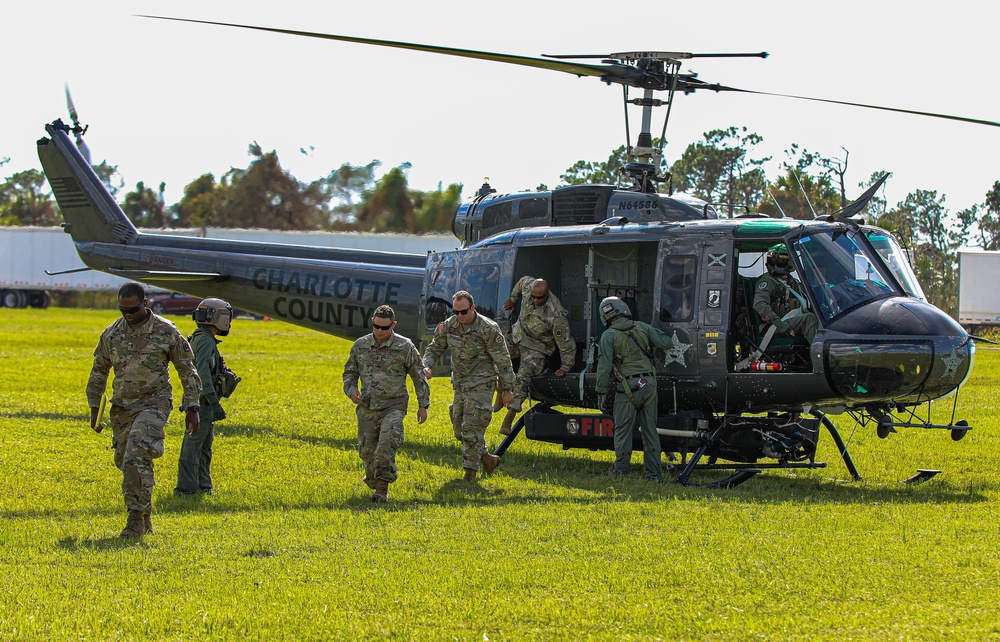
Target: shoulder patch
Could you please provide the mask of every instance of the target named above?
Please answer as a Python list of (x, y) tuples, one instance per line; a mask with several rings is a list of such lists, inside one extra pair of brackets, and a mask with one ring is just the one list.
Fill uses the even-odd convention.
[(437, 326), (436, 331), (435, 329), (436, 334), (446, 334), (446, 327), (445, 323), (439, 323)]
[(759, 283), (758, 287), (759, 289), (764, 290), (768, 288), (768, 284), (767, 281), (763, 280)]

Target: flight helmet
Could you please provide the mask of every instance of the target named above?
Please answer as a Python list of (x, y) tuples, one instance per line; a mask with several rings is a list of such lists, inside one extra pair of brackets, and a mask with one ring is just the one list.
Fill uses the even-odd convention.
[(233, 316), (233, 309), (227, 301), (217, 298), (207, 298), (199, 303), (192, 316), (194, 321), (200, 325), (207, 325), (215, 327), (218, 331), (218, 335), (225, 336), (229, 333)]
[(602, 321), (606, 326), (610, 326), (617, 318), (621, 317), (632, 318), (631, 312), (626, 303), (617, 297), (606, 297), (601, 301), (600, 308), (600, 313)]
[(769, 274), (776, 276), (784, 276), (790, 274), (794, 269), (787, 247), (783, 243), (772, 247), (768, 250), (766, 260), (766, 267)]

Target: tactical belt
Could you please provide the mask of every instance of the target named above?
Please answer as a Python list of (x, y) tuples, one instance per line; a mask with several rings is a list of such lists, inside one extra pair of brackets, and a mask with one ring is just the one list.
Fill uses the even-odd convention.
[(630, 387), (627, 382), (630, 379), (646, 377), (652, 377), (655, 383), (655, 376), (651, 373), (640, 373), (642, 374), (631, 375), (623, 377), (619, 382), (622, 388), (624, 393), (630, 402), (637, 411), (641, 410), (645, 406), (646, 402), (640, 403), (636, 400)]
[(496, 378), (492, 378), (481, 381), (472, 383), (462, 383), (453, 381), (453, 390), (455, 391), (464, 392), (488, 386), (495, 388), (497, 384)]

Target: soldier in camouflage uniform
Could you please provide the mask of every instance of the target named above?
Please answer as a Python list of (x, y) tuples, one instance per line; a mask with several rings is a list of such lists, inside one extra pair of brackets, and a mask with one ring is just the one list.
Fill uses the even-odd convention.
[(518, 319), (511, 329), (511, 357), (520, 359), (513, 392), (514, 397), (500, 428), (500, 434), (510, 434), (513, 421), (529, 394), (531, 379), (544, 371), (548, 358), (558, 348), (562, 365), (553, 373), (558, 377), (563, 377), (574, 366), (576, 354), (576, 344), (570, 332), (567, 313), (556, 296), (550, 293), (548, 283), (543, 279), (524, 276), (515, 284), (510, 297), (503, 305), (505, 310), (512, 311), (519, 300), (521, 304)]
[[(396, 452), (404, 441), (403, 420), (408, 407), (407, 374), (412, 379), (418, 402), (417, 423), (426, 421), (430, 398), (430, 391), (417, 350), (409, 339), (393, 332), (396, 323), (393, 309), (387, 305), (377, 307), (372, 319), (373, 333), (358, 339), (353, 345), (343, 373), (344, 392), (357, 405), (359, 454), (365, 465), (364, 482), (373, 489), (372, 502), (386, 502), (388, 498), (388, 486), (397, 480)], [(363, 381), (363, 394), (359, 389), (359, 379)]]
[(118, 292), (118, 307), (123, 317), (114, 322), (103, 332), (95, 349), (93, 365), (86, 391), (91, 413), (91, 426), (98, 434), (104, 428), (99, 422), (99, 413), (110, 370), (115, 372), (110, 414), (113, 436), (115, 465), (123, 472), (122, 490), (129, 520), (120, 537), (138, 537), (153, 532), (151, 520), (151, 495), (154, 482), (153, 460), (164, 453), (165, 426), (172, 406), (172, 393), (168, 364), (172, 362), (181, 380), (184, 392), (182, 407), (186, 409), (186, 429), (190, 434), (199, 430), (199, 401), (201, 381), (193, 363), (193, 354), (188, 342), (171, 322), (155, 315), (150, 311), (143, 286), (137, 283), (127, 283)]
[(599, 405), (604, 406), (604, 398), (613, 377), (616, 383), (616, 392), (613, 409), (614, 427), (613, 435), (616, 458), (612, 474), (617, 477), (626, 477), (629, 471), (633, 440), (633, 432), (637, 423), (643, 441), (645, 477), (650, 480), (662, 481), (661, 447), (656, 427), (657, 403), (657, 385), (652, 355), (654, 348), (671, 349), (673, 341), (662, 331), (643, 322), (633, 321), (628, 307), (619, 297), (608, 297), (601, 301), (600, 314), (607, 329), (601, 336), (599, 347), (599, 359), (595, 389), (601, 397)]
[(464, 481), (474, 481), (481, 465), (485, 474), (491, 474), (499, 464), (500, 458), (488, 452), (485, 441), (485, 432), (492, 417), (492, 397), (499, 378), (504, 406), (509, 406), (513, 397), (511, 390), (514, 383), (514, 373), (504, 337), (498, 325), (489, 318), (477, 314), (473, 296), (465, 290), (453, 294), (453, 315), (437, 326), (434, 336), (424, 353), (423, 360), (426, 377), (431, 378), (431, 367), (446, 349), (451, 348), (452, 376), (454, 396), (450, 411), (455, 437), (463, 443), (462, 466), (465, 472)]

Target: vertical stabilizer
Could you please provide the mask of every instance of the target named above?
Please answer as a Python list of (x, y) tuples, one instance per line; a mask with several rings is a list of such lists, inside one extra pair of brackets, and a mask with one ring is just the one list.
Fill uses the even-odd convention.
[(38, 140), (38, 154), (45, 174), (52, 189), (65, 222), (64, 226), (76, 242), (99, 242), (128, 244), (134, 242), (138, 235), (137, 230), (127, 218), (68, 135), (69, 129), (60, 119), (45, 127), (50, 137)]

